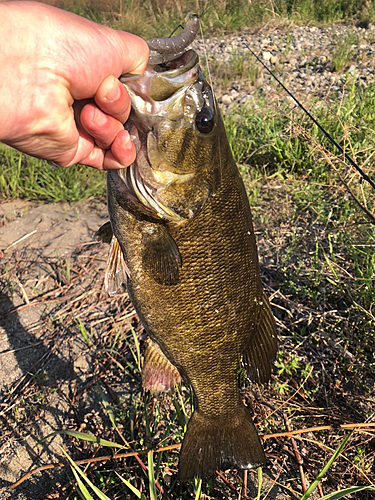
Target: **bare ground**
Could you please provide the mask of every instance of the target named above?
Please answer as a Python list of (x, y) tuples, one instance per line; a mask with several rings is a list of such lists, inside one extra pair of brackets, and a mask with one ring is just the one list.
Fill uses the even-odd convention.
[[(118, 440), (102, 408), (96, 382), (100, 383), (122, 424), (121, 431), (131, 436), (130, 422), (136, 424), (139, 417), (131, 413), (136, 407), (135, 400), (142, 392), (139, 379), (122, 373), (118, 366), (129, 354), (126, 339), (129, 321), (140, 334), (141, 329), (126, 294), (109, 299), (102, 287), (108, 247), (95, 241), (94, 233), (106, 220), (105, 202), (91, 200), (75, 204), (41, 204), (22, 201), (0, 204), (0, 398), (0, 499), (35, 500), (50, 498), (74, 498), (65, 467), (34, 474), (11, 492), (7, 489), (31, 469), (63, 460), (61, 445), (75, 458), (91, 458), (97, 454), (93, 446), (59, 435), (36, 447), (39, 440), (58, 430), (83, 430), (107, 439)], [(375, 394), (373, 374), (358, 354), (358, 342), (350, 328), (351, 318), (324, 303), (319, 311), (309, 307), (308, 301), (301, 301), (283, 292), (280, 267), (287, 262), (292, 273), (298, 256), (288, 254), (288, 245), (297, 238), (306, 263), (315, 240), (325, 241), (325, 229), (302, 217), (292, 223), (291, 208), (286, 201), (281, 210), (274, 200), (286, 198), (282, 187), (275, 183), (266, 187), (265, 201), (256, 208), (255, 216), (261, 259), (262, 278), (270, 296), (279, 327), (281, 353), (277, 367), (278, 374), (270, 386), (264, 388), (252, 387), (243, 391), (244, 400), (253, 408), (257, 425), (264, 434), (323, 425), (334, 426), (330, 431), (311, 432), (292, 438), (278, 437), (264, 441), (270, 464), (263, 487), (270, 485), (269, 498), (281, 500), (298, 498), (302, 491), (301, 480), (311, 482), (345, 436), (340, 424), (374, 423)], [(322, 495), (346, 486), (374, 483), (374, 430), (355, 433), (345, 454), (331, 470), (319, 491)], [(241, 480), (240, 474), (228, 472), (217, 478), (213, 498), (238, 498), (232, 486)], [(134, 462), (117, 460), (113, 469), (134, 468)], [(352, 340), (344, 343), (334, 329), (352, 333)], [(80, 332), (79, 319), (91, 338), (87, 344)], [(253, 475), (249, 473), (250, 498), (254, 497)], [(143, 394), (143, 402), (155, 406), (155, 399)], [(163, 476), (174, 476), (176, 469), (163, 469)], [(261, 224), (264, 211), (268, 214), (268, 225)], [(133, 498), (125, 488), (123, 498)], [(359, 498), (372, 498), (363, 492)], [(116, 351), (110, 350), (116, 342)]]

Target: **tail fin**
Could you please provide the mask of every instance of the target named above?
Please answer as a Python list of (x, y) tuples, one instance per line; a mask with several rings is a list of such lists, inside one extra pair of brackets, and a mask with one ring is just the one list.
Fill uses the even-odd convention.
[(256, 468), (266, 464), (266, 458), (256, 430), (248, 410), (243, 406), (234, 417), (207, 417), (196, 411), (191, 417), (181, 450), (179, 464), (179, 478), (183, 481), (197, 477), (201, 478), (209, 475), (226, 465), (244, 469)]

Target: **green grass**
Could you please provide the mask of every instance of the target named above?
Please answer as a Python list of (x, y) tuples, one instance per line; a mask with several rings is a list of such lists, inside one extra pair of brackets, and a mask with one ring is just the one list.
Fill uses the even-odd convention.
[(103, 173), (88, 167), (75, 165), (69, 168), (56, 167), (48, 162), (30, 157), (4, 145), (0, 145), (0, 198), (7, 199), (21, 198), (54, 202), (63, 201), (73, 202), (94, 196), (101, 196), (105, 195), (106, 177)]
[[(359, 410), (364, 421), (366, 412), (358, 404), (373, 396), (375, 333), (375, 238), (374, 227), (353, 197), (370, 212), (375, 213), (375, 194), (350, 167), (340, 162), (333, 148), (314, 125), (297, 110), (291, 110), (286, 100), (273, 101), (255, 94), (251, 105), (236, 110), (225, 118), (228, 137), (248, 190), (261, 247), (263, 281), (273, 290), (279, 290), (286, 299), (274, 299), (282, 347), (276, 362), (276, 376), (271, 385), (263, 389), (266, 399), (276, 406), (285, 402), (310, 373), (307, 382), (291, 407), (283, 407), (296, 427), (307, 427), (322, 422), (336, 423), (355, 418)], [(142, 390), (140, 384), (141, 351), (137, 333), (132, 328), (126, 333), (120, 326), (107, 350), (116, 360), (113, 370), (118, 378), (131, 380), (134, 388), (130, 403), (114, 403), (107, 394), (107, 384), (92, 387), (102, 403), (103, 437), (94, 426), (85, 430), (94, 434), (92, 448), (85, 448), (87, 456), (96, 456), (96, 446), (107, 447), (111, 441), (136, 451), (177, 444), (182, 440), (193, 403), (191, 392), (184, 387), (172, 397), (154, 397)], [(352, 16), (373, 18), (373, 3), (343, 1), (301, 2), (238, 2), (230, 2), (224, 13), (224, 2), (182, 4), (146, 0), (138, 10), (131, 1), (111, 4), (92, 3), (69, 5), (72, 10), (97, 20), (108, 22), (146, 37), (169, 32), (189, 9), (202, 11), (206, 28), (213, 31), (231, 31), (270, 19), (326, 22)], [(243, 475), (235, 472), (229, 476), (231, 487), (217, 478), (181, 487), (175, 482), (178, 459), (176, 450), (139, 455), (143, 466), (133, 457), (103, 465), (85, 474), (72, 463), (72, 483), (76, 484), (78, 498), (112, 498), (161, 498), (156, 482), (166, 491), (170, 499), (207, 498), (240, 498)], [(105, 190), (105, 174), (85, 167), (55, 168), (45, 162), (29, 158), (3, 146), (0, 152), (0, 193), (3, 198), (16, 198), (77, 201), (89, 196), (102, 196)], [(326, 129), (356, 160), (374, 180), (375, 176), (374, 150), (375, 138), (375, 86), (354, 89), (349, 83), (343, 100), (332, 94), (323, 102), (309, 102), (307, 106)], [(367, 493), (354, 489), (370, 482), (338, 458), (342, 436), (333, 432), (330, 441), (325, 433), (316, 433), (317, 447), (306, 441), (297, 444), (308, 448), (308, 461), (315, 459), (320, 467), (307, 469), (308, 480), (314, 489), (324, 473), (332, 493), (327, 498), (341, 498), (344, 494), (357, 493), (357, 498), (371, 498), (373, 491)], [(370, 475), (373, 462), (373, 446), (367, 437), (360, 441), (352, 435), (346, 455), (364, 473)], [(256, 78), (256, 68), (235, 55), (230, 64), (240, 78)], [(267, 421), (258, 404), (256, 416), (260, 431), (266, 433), (282, 430), (282, 420)], [(354, 356), (347, 360), (339, 350), (336, 359), (318, 357), (331, 340)], [(345, 38), (337, 43), (345, 48), (337, 57), (336, 69), (345, 68), (350, 58), (350, 48), (355, 42)], [(90, 350), (96, 349), (92, 334), (85, 329), (83, 320), (77, 320), (76, 327)], [(280, 479), (288, 487), (298, 483), (294, 462), (288, 461), (286, 468), (291, 472)], [(276, 441), (269, 453), (283, 457), (282, 446)], [(67, 267), (61, 270), (62, 284), (71, 281)], [(96, 357), (106, 366), (107, 357), (103, 349)], [(72, 430), (69, 438), (90, 439)], [(257, 499), (267, 494), (260, 484)], [(340, 177), (350, 186), (350, 194), (341, 182)], [(125, 337), (126, 349), (119, 348)], [(327, 454), (326, 444), (334, 451)]]
[(197, 12), (201, 17), (205, 32), (216, 33), (228, 33), (273, 21), (277, 22), (292, 21), (299, 24), (316, 23), (328, 23), (341, 20), (354, 19), (368, 21), (373, 20), (375, 15), (374, 1), (358, 0), (254, 0), (250, 2), (246, 0), (146, 0), (140, 3), (135, 0), (110, 0), (106, 2), (99, 0), (61, 0), (60, 5), (69, 10), (98, 22), (109, 24), (114, 27), (134, 33), (145, 38), (169, 34), (182, 22), (189, 11)]
[(358, 35), (354, 32), (348, 32), (345, 36), (341, 36), (337, 38), (336, 42), (336, 46), (333, 52), (332, 56), (332, 60), (333, 70), (339, 72), (345, 69), (349, 65), (355, 51), (356, 47), (358, 44)]
[[(309, 177), (316, 182), (329, 181), (332, 175), (332, 167), (317, 146), (326, 148), (329, 158), (341, 156), (338, 152), (303, 112), (297, 108), (291, 113), (291, 107), (283, 97), (270, 106), (268, 97), (254, 97), (248, 106), (236, 109), (224, 118), (228, 135), (236, 161), (241, 164), (248, 163), (256, 170), (262, 171), (266, 166), (269, 173), (279, 172), (280, 176), (296, 175)], [(369, 85), (366, 89), (359, 86), (354, 87), (353, 82), (349, 80), (346, 89), (346, 95), (342, 100), (334, 95), (330, 95), (327, 100), (311, 101), (305, 106), (311, 110), (314, 116), (348, 154), (355, 156), (355, 160), (370, 171), (374, 170), (374, 161), (371, 157), (375, 136), (374, 120), (375, 116), (375, 85)], [(337, 163), (336, 157), (333, 161)]]

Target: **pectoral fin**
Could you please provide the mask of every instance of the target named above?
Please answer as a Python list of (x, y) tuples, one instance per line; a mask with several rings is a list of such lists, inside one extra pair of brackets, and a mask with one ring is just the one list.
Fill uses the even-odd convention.
[(243, 354), (243, 363), (247, 371), (248, 376), (253, 382), (264, 383), (268, 381), (271, 375), (271, 362), (275, 359), (277, 351), (277, 336), (275, 320), (271, 310), (267, 297), (263, 294), (262, 302), (260, 304), (261, 310), (259, 318), (259, 322), (255, 333), (252, 334), (249, 345)]
[(142, 252), (142, 263), (145, 270), (157, 283), (164, 285), (171, 286), (178, 283), (179, 275), (179, 270), (182, 262), (180, 253), (175, 242), (164, 225), (158, 224), (149, 224), (147, 228), (142, 234), (144, 248)]
[(98, 239), (104, 243), (106, 243), (110, 244), (112, 239), (113, 233), (112, 227), (110, 221), (108, 221), (98, 229), (98, 230), (95, 234)]

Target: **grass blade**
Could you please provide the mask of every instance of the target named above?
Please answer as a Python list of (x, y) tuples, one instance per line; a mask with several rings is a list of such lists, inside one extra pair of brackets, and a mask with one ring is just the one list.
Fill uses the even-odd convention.
[(121, 476), (116, 472), (115, 472), (116, 474), (123, 483), (132, 491), (135, 496), (141, 500), (146, 500), (146, 498), (144, 494), (143, 494), (127, 480)]
[(140, 346), (138, 338), (136, 333), (130, 322), (128, 324), (134, 340), (136, 350), (136, 354), (134, 353), (132, 349), (130, 349), (134, 359), (135, 360), (139, 371), (141, 371), (141, 363)]
[(200, 478), (196, 478), (195, 477), (194, 482), (195, 500), (201, 500), (202, 496), (202, 479)]
[(153, 456), (153, 452), (149, 452), (148, 455), (148, 471), (149, 487), (150, 499), (153, 500), (157, 500), (157, 494), (155, 480), (154, 471)]
[(102, 446), (109, 447), (113, 447), (122, 449), (126, 448), (124, 446), (92, 435), (77, 431), (64, 430), (60, 431), (56, 431), (48, 435), (38, 442), (35, 446), (39, 445), (48, 439), (57, 435), (68, 435), (74, 437), (79, 440), (94, 442)]
[(315, 479), (299, 500), (308, 500), (313, 491), (317, 488), (318, 484), (330, 468), (335, 460), (336, 460), (346, 445), (350, 438), (353, 432), (352, 432), (346, 436), (340, 445)]
[[(100, 500), (111, 500), (93, 484), (90, 480), (74, 462), (68, 454), (62, 449), (62, 451), (68, 460), (71, 466), (73, 472), (74, 474), (74, 471), (80, 475), (83, 480), (87, 483), (97, 496)], [(91, 496), (87, 490), (86, 490), (88, 495), (90, 495), (86, 498), (89, 500), (93, 500)]]
[(258, 467), (257, 472), (258, 480), (257, 491), (257, 495), (256, 500), (260, 500), (261, 491), (262, 483), (262, 467)]
[(375, 488), (371, 486), (353, 486), (355, 487), (350, 487), (327, 495), (321, 498), (321, 500), (338, 500), (349, 494), (350, 494), (361, 491), (374, 491), (375, 493)]
[(96, 381), (96, 385), (99, 392), (101, 398), (101, 402), (109, 418), (113, 428), (114, 428), (116, 431), (117, 427), (114, 414), (110, 405), (108, 401), (99, 384)]
[(71, 465), (71, 469), (73, 473), (77, 483), (77, 485), (75, 488), (80, 497), (84, 499), (85, 500), (94, 500), (93, 498), (82, 481), (75, 469)]

